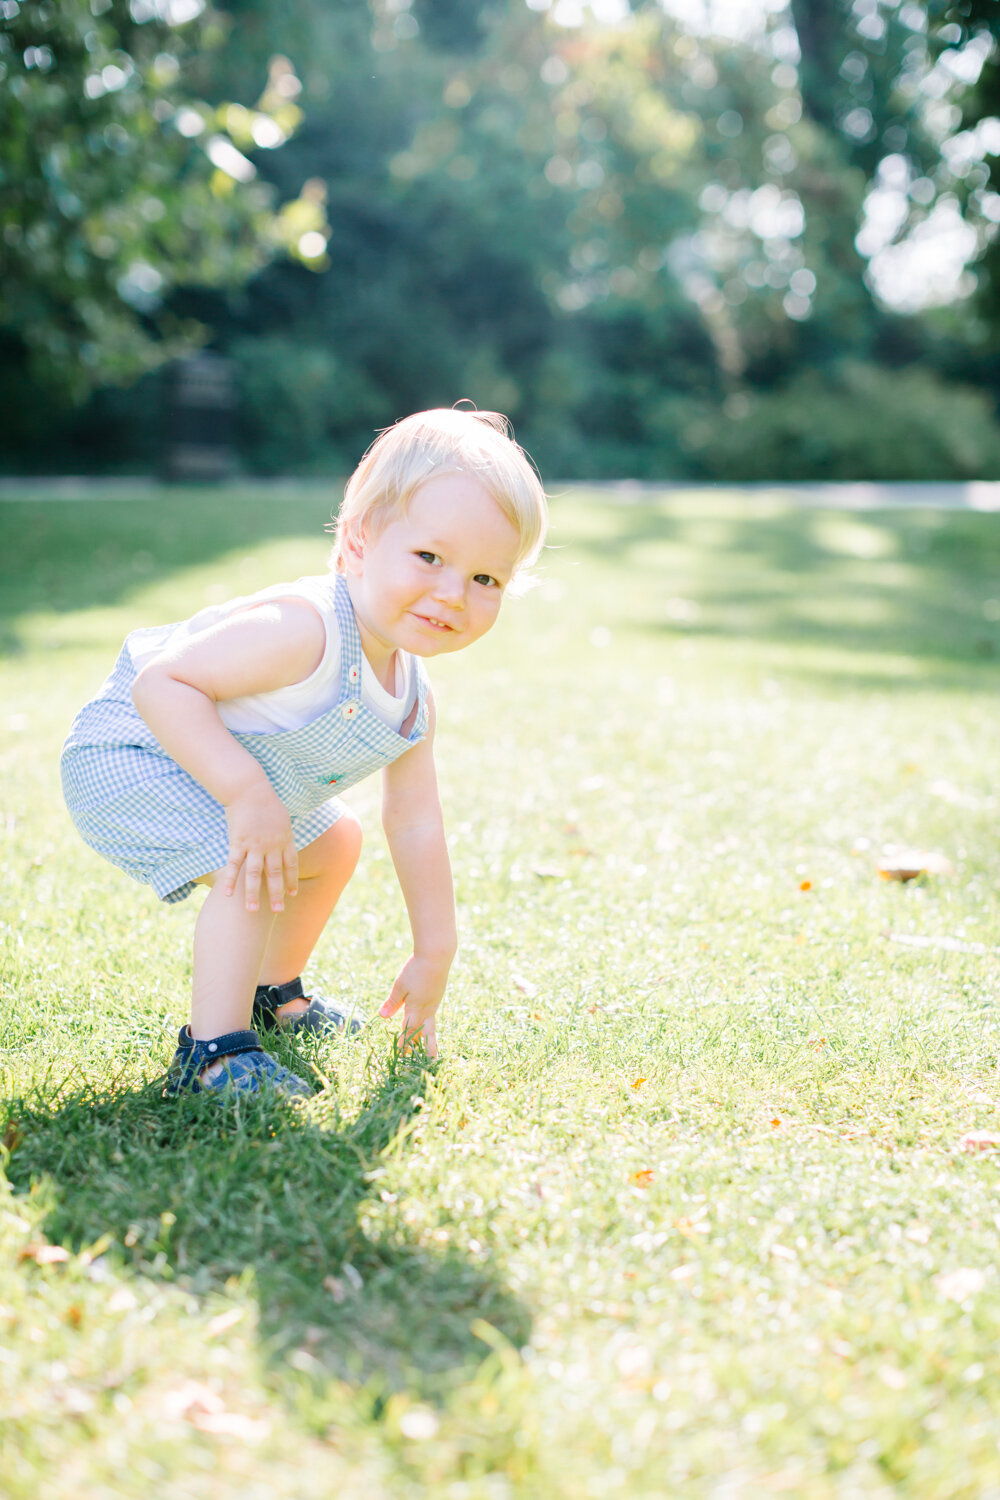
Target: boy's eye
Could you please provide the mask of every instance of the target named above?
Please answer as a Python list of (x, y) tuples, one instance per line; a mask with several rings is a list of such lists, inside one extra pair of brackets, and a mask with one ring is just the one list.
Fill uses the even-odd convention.
[(421, 550), (416, 555), (423, 561), (432, 565), (436, 563), (440, 560), (437, 555), (432, 552)]
[(498, 580), (490, 575), (480, 574), (474, 576), (474, 581), (479, 584), (488, 587), (497, 588), (500, 586)]

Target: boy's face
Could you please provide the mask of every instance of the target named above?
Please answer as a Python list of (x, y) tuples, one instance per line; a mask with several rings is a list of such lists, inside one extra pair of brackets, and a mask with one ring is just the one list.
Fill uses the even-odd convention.
[(518, 531), (475, 477), (460, 472), (433, 476), (417, 489), (405, 514), (389, 522), (379, 533), (349, 540), (343, 559), (365, 651), (376, 670), (399, 648), (423, 657), (462, 649), (482, 637), (496, 621), (505, 587), (513, 574), (520, 541)]

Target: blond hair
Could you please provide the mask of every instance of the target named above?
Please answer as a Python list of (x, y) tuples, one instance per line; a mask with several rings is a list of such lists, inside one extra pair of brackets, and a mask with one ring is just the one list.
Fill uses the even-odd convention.
[(463, 473), (476, 477), (517, 531), (520, 539), (513, 575), (524, 583), (524, 570), (539, 556), (549, 519), (543, 485), (524, 451), (514, 440), (508, 419), (499, 413), (453, 408), (417, 412), (382, 430), (352, 474), (334, 524), (335, 539), (330, 566), (342, 572), (345, 538), (365, 532), (374, 536), (392, 520), (404, 514), (418, 488), (434, 474)]

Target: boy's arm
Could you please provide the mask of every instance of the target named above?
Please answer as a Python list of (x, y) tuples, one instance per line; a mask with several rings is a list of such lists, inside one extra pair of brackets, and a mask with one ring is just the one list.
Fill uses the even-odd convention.
[(426, 738), (386, 768), (383, 778), (383, 826), (408, 912), (413, 939), (413, 954), (403, 967), (379, 1013), (385, 1019), (404, 1007), (404, 1043), (421, 1039), (429, 1056), (436, 1056), (436, 1012), (442, 999), (457, 946), (454, 894), (433, 756), (434, 705), (428, 696), (429, 724)]
[(272, 690), (306, 678), (317, 667), (325, 646), (325, 630), (319, 615), (309, 604), (284, 599), (234, 615), (185, 641), (177, 650), (156, 655), (137, 675), (132, 694), (134, 705), (170, 757), (199, 781), (226, 809), (230, 840), (229, 858), (220, 881), (230, 895), (245, 863), (246, 908), (257, 910), (262, 876), (266, 883), (272, 910), (282, 910), (284, 894), (294, 895), (297, 884), (297, 858), (287, 812), (273, 790), (259, 762), (235, 740), (221, 720), (216, 705), (226, 699)]

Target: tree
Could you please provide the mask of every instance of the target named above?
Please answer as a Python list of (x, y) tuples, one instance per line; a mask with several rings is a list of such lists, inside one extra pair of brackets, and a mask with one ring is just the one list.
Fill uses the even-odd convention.
[(22, 381), (9, 378), (22, 365), (45, 390), (78, 399), (100, 382), (128, 379), (202, 339), (204, 330), (163, 310), (171, 287), (184, 283), (231, 284), (252, 275), (281, 243), (307, 263), (322, 263), (325, 238), (321, 201), (315, 193), (287, 204), (278, 214), (246, 151), (280, 145), (299, 125), (298, 81), (286, 59), (275, 59), (263, 97), (252, 111), (235, 104), (212, 106), (190, 93), (189, 78), (225, 40), (227, 21), (193, 0), (6, 0), (0, 7), (0, 332), (8, 375), (8, 410)]

